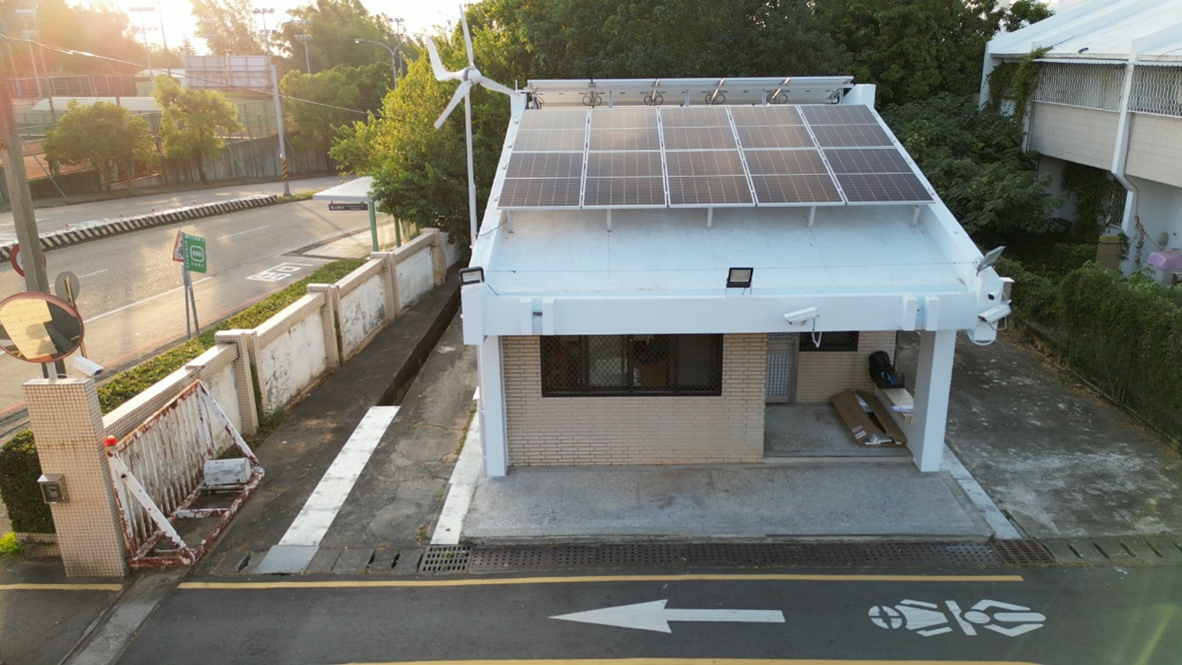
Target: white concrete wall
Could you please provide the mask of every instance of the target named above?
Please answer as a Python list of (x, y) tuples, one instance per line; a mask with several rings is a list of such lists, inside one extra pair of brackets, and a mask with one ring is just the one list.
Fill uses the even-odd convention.
[(262, 412), (268, 413), (287, 404), (313, 384), (329, 366), (320, 310), (326, 298), (321, 294), (304, 297), (267, 321), (257, 329), (255, 360), (262, 397)]
[[(434, 287), (433, 270), (429, 242), (425, 243), (413, 253), (407, 251), (408, 256), (404, 257), (402, 249), (414, 248), (419, 239), (400, 249), (397, 268), (398, 301), (402, 307), (406, 307), (415, 302)], [(430, 240), (426, 235), (419, 238)]]
[[(1138, 205), (1138, 216), (1146, 237), (1140, 256), (1142, 265), (1150, 252), (1166, 249), (1182, 251), (1182, 189), (1158, 182), (1132, 177), (1131, 181), (1139, 190)], [(1131, 243), (1130, 252), (1135, 254), (1137, 247), (1137, 233), (1135, 227), (1129, 227), (1124, 230), (1130, 237)], [(1166, 233), (1166, 243), (1164, 247), (1157, 244), (1162, 233)]]
[[(364, 274), (363, 278), (357, 281), (351, 280), (352, 275), (342, 280), (337, 284), (342, 284), (340, 292), (338, 318), (340, 330), (343, 356), (348, 357), (362, 346), (370, 336), (382, 327), (389, 319), (386, 304), (386, 288), (382, 275), (383, 261), (373, 261), (359, 269), (353, 274)], [(344, 285), (349, 280), (347, 292)]]
[(1119, 113), (1055, 104), (1035, 102), (1031, 108), (1030, 148), (1042, 154), (1106, 170), (1111, 170), (1119, 118)]

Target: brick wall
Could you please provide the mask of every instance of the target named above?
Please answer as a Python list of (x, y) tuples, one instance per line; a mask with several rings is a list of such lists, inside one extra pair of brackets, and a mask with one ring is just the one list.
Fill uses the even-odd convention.
[(858, 351), (854, 352), (798, 352), (798, 368), (796, 378), (796, 402), (826, 402), (835, 393), (848, 389), (872, 391), (874, 387), (868, 373), (868, 358), (876, 350), (885, 350), (893, 359), (896, 342), (896, 331), (881, 332), (865, 331), (859, 333)]
[(540, 345), (538, 337), (503, 337), (502, 344), (509, 458), (513, 466), (556, 465), (674, 464), (760, 461), (763, 456), (764, 432), (764, 400), (767, 344), (766, 335), (724, 335), (722, 395), (715, 397), (638, 396), (634, 397), (541, 397)]

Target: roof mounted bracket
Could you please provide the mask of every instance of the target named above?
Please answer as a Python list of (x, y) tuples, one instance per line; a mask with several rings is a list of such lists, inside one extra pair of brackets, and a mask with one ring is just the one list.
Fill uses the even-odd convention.
[(606, 229), (608, 233), (612, 233), (612, 210), (607, 208), (606, 213)]
[(913, 228), (917, 227), (919, 222), (921, 211), (921, 206), (917, 205), (914, 208), (913, 218), (911, 222), (911, 227)]
[(707, 222), (706, 229), (712, 229), (713, 207), (707, 207)]
[(815, 220), (816, 206), (810, 206), (809, 211), (808, 224), (808, 228), (811, 229), (813, 228)]

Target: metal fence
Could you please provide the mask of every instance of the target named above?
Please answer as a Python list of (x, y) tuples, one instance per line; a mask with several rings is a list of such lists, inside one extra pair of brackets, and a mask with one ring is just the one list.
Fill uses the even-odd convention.
[(16, 98), (41, 98), (47, 96), (118, 97), (136, 95), (136, 82), (134, 76), (101, 75), (73, 75), (69, 76), (53, 76), (9, 78), (10, 94)]
[(1139, 65), (1135, 68), (1128, 108), (1132, 111), (1182, 117), (1182, 66)]
[(1109, 111), (1119, 111), (1125, 78), (1125, 66), (1118, 64), (1081, 64), (1050, 62), (1040, 64), (1039, 81), (1033, 97), (1034, 101), (1069, 105)]
[[(200, 557), (261, 481), (263, 470), (257, 459), (202, 383), (198, 381), (187, 388), (123, 439), (107, 446), (106, 453), (131, 566), (191, 565)], [(242, 482), (220, 486), (215, 490), (232, 495), (228, 506), (203, 507), (196, 504), (213, 489), (205, 484), (205, 462), (235, 446), (247, 460), (250, 476)], [(177, 520), (186, 518), (218, 518), (211, 531), (194, 544), (187, 543), (175, 528)]]

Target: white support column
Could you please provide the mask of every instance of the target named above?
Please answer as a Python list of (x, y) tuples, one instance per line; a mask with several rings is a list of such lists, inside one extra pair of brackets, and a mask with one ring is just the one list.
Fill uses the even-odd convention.
[(480, 347), (478, 357), (478, 369), (480, 384), (479, 412), (481, 417), (481, 433), (483, 440), (484, 461), (486, 474), (491, 477), (506, 476), (508, 461), (500, 338), (495, 336), (486, 336)]
[(944, 445), (956, 335), (956, 330), (940, 330), (936, 331), (920, 331), (920, 345), (916, 378), (913, 414), (909, 432), (909, 444), (915, 465), (923, 472), (934, 472), (940, 469)]

